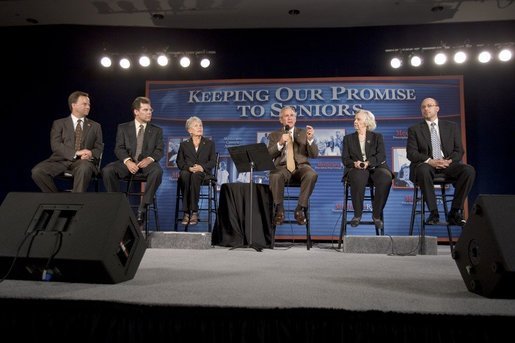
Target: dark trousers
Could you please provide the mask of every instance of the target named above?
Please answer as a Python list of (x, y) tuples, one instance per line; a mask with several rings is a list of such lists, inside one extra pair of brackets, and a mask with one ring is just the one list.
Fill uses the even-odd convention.
[[(162, 176), (163, 172), (161, 166), (156, 161), (145, 168), (141, 169), (137, 172), (144, 176), (146, 180), (144, 193), (140, 205), (140, 210), (147, 205), (152, 203), (156, 192), (162, 181)], [(102, 176), (105, 187), (108, 192), (120, 192), (120, 179), (122, 179), (130, 176), (130, 172), (126, 166), (120, 161), (116, 161), (110, 163), (102, 169)]]
[(442, 174), (456, 179), (456, 183), (454, 184), (455, 190), (451, 208), (456, 209), (463, 209), (464, 203), (474, 183), (476, 173), (474, 168), (467, 164), (457, 162), (444, 169), (437, 169), (432, 167), (427, 163), (422, 163), (417, 166), (415, 170), (415, 179), (417, 184), (420, 188), (426, 201), (427, 206), (430, 211), (437, 210), (437, 205), (433, 181), (435, 175)]
[(373, 218), (379, 219), (381, 218), (381, 214), (388, 198), (392, 183), (392, 174), (387, 168), (377, 168), (370, 170), (366, 169), (364, 170), (353, 168), (347, 173), (346, 177), (350, 185), (352, 202), (354, 210), (354, 217), (362, 217), (365, 189), (370, 178), (374, 187), (373, 214)]

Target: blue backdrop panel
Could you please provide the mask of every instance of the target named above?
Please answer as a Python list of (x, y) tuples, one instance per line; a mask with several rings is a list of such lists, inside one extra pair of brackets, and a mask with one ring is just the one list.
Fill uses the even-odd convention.
[[(353, 123), (355, 110), (361, 108), (369, 110), (375, 114), (378, 125), (377, 131), (383, 134), (387, 153), (387, 162), (393, 170), (399, 173), (399, 178), (395, 180), (385, 210), (385, 233), (392, 235), (408, 235), (413, 190), (407, 179), (405, 150), (407, 137), (407, 128), (421, 120), (420, 103), (426, 96), (438, 99), (440, 106), (439, 117), (454, 121), (460, 125), (465, 148), (465, 129), (462, 76), (448, 76), (444, 77), (372, 77), (350, 78), (283, 79), (191, 81), (183, 82), (147, 81), (147, 95), (151, 98), (154, 110), (153, 121), (163, 128), (168, 154), (161, 162), (165, 172), (163, 183), (158, 191), (158, 198), (161, 226), (165, 230), (173, 229), (177, 173), (175, 154), (181, 140), (188, 137), (184, 122), (192, 115), (200, 117), (204, 125), (204, 135), (213, 139), (221, 159), (222, 170), (218, 177), (222, 182), (248, 182), (248, 176), (238, 174), (230, 158), (227, 147), (266, 141), (267, 133), (281, 128), (278, 117), (281, 106), (292, 105), (298, 110), (297, 126), (312, 125), (315, 129), (315, 137), (321, 153), (319, 158), (312, 160), (312, 165), (320, 175), (311, 201), (312, 236), (323, 239), (329, 239), (339, 234), (343, 201), (343, 196), (341, 152), (343, 135), (354, 132)], [(305, 235), (304, 227), (284, 225), (278, 228), (277, 235)], [(347, 234), (364, 235), (376, 234), (373, 227), (362, 226), (350, 228)], [(428, 234), (447, 237), (445, 227), (433, 227)], [(268, 183), (267, 172), (256, 172), (255, 182)], [(205, 221), (190, 230), (207, 231)]]

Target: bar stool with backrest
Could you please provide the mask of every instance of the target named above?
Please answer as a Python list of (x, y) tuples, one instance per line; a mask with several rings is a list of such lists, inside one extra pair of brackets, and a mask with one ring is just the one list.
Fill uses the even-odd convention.
[[(142, 199), (141, 199), (144, 193), (144, 187), (147, 180), (147, 177), (141, 174), (131, 174), (121, 179), (126, 183), (126, 189), (125, 194), (129, 200), (134, 199), (136, 200), (131, 202), (131, 206), (133, 209), (137, 209)], [(151, 211), (154, 215), (154, 220), (156, 231), (160, 231), (158, 214), (157, 197), (158, 196), (154, 195), (152, 204), (147, 204), (146, 213), (144, 223), (146, 237), (148, 237), (150, 220), (148, 215)]]
[[(349, 208), (349, 204), (353, 205), (352, 204), (352, 199), (350, 189), (350, 184), (346, 178), (342, 176), (342, 181), (344, 189), (344, 199), (342, 209), (342, 217), (341, 228), (338, 243), (338, 249), (340, 249), (343, 241), (343, 237), (347, 234), (347, 225), (349, 221), (347, 218), (349, 213), (354, 213), (354, 209)], [(371, 178), (369, 178), (365, 190), (365, 194), (364, 201), (368, 201), (373, 204), (374, 198), (374, 186), (373, 182)], [(371, 218), (369, 221), (363, 220), (360, 221), (360, 225), (373, 225), (375, 229), (377, 236), (384, 235), (384, 226), (380, 229), (376, 228), (371, 216)], [(373, 214), (371, 209), (363, 208), (363, 213), (368, 213)], [(383, 212), (381, 212), (380, 218), (384, 224), (384, 219)], [(367, 187), (368, 189), (368, 195), (367, 192)]]
[(441, 201), (443, 208), (445, 221), (437, 224), (425, 224), (426, 214), (426, 205), (423, 193), (415, 181), (413, 196), (413, 200), (409, 231), (409, 236), (413, 235), (415, 219), (416, 215), (420, 215), (420, 235), (423, 240), (425, 237), (426, 226), (446, 226), (448, 235), (450, 248), (452, 253), (454, 246), (451, 227), (447, 221), (448, 214), (449, 212), (448, 203), (452, 201), (454, 195), (446, 193), (447, 188), (455, 183), (456, 179), (447, 176), (443, 174), (436, 174), (433, 180), (433, 185), (440, 187), (440, 195), (436, 194), (437, 202)]
[[(211, 174), (207, 174), (202, 182), (199, 197), (200, 204), (199, 205), (199, 216), (201, 212), (207, 212), (207, 218), (208, 232), (212, 232), (214, 224), (214, 218), (217, 214), (217, 201), (218, 197), (217, 186), (217, 176), (219, 164), (219, 153), (216, 153), (216, 162)], [(184, 196), (181, 190), (181, 181), (179, 176), (177, 183), (176, 197), (175, 210), (175, 215), (174, 230), (178, 232), (178, 223), (182, 221), (185, 212), (182, 209), (182, 201)], [(189, 230), (189, 221), (185, 226), (185, 231)], [(201, 221), (199, 217), (199, 223)]]
[[(285, 219), (283, 224), (291, 224), (298, 225), (297, 221), (294, 218), (295, 207), (296, 207), (300, 194), (300, 181), (291, 180), (288, 184), (285, 185), (285, 190), (283, 199), (284, 201), (284, 207)], [(310, 228), (310, 205), (308, 202), (308, 207), (304, 211), (306, 222), (305, 226), (306, 232), (306, 245), (308, 251), (312, 246), (312, 242)], [(272, 222), (272, 241), (271, 246), (273, 250), (275, 245), (275, 241), (276, 225)], [(276, 217), (274, 212), (272, 218)]]

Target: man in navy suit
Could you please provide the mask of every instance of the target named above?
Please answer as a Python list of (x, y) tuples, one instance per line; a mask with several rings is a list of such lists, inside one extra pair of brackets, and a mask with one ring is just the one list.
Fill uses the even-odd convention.
[[(100, 124), (87, 118), (90, 110), (90, 99), (87, 93), (80, 91), (75, 91), (69, 95), (68, 100), (71, 115), (54, 121), (51, 130), (50, 139), (52, 154), (49, 158), (37, 164), (32, 170), (32, 179), (43, 192), (59, 192), (54, 181), (54, 177), (70, 169), (73, 176), (73, 192), (86, 192), (93, 175), (98, 173), (97, 164), (103, 151), (102, 133)], [(76, 128), (78, 123), (82, 132), (76, 137)]]
[[(118, 160), (110, 163), (102, 169), (102, 175), (107, 192), (120, 192), (120, 187), (119, 180), (133, 174), (139, 173), (146, 177), (145, 191), (138, 209), (137, 216), (137, 221), (142, 222), (144, 218), (147, 206), (152, 203), (155, 194), (162, 181), (162, 169), (158, 162), (163, 157), (164, 153), (163, 132), (161, 128), (151, 123), (152, 113), (151, 103), (149, 98), (145, 97), (137, 97), (132, 104), (132, 108), (134, 115), (134, 120), (118, 125), (116, 137), (115, 154)], [(137, 143), (137, 138), (139, 130), (142, 129), (143, 141), (139, 151)]]
[[(420, 187), (431, 215), (426, 220), (426, 224), (435, 224), (439, 222), (439, 217), (436, 200), (433, 181), (436, 174), (442, 174), (456, 179), (454, 196), (449, 214), (447, 219), (449, 224), (462, 226), (466, 223), (462, 214), (464, 203), (473, 185), (476, 173), (473, 167), (460, 161), (464, 153), (462, 146), (460, 131), (456, 124), (452, 122), (438, 119), (439, 105), (435, 99), (427, 98), (421, 102), (421, 113), (425, 120), (408, 128), (407, 157), (411, 162), (410, 169), (410, 179)], [(435, 151), (431, 139), (431, 129), (433, 122), (438, 136), (436, 144), (440, 145), (439, 151)]]

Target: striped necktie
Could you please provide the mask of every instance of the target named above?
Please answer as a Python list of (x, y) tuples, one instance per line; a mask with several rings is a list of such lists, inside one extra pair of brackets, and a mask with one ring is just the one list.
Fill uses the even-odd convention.
[(434, 123), (431, 123), (431, 140), (433, 156), (433, 159), (442, 159), (441, 146), (439, 137), (436, 131), (436, 123), (432, 122)]
[(140, 124), (137, 136), (137, 146), (136, 150), (135, 159), (137, 161), (139, 161), (140, 156), (142, 152), (143, 140), (144, 132), (144, 128), (143, 124)]

